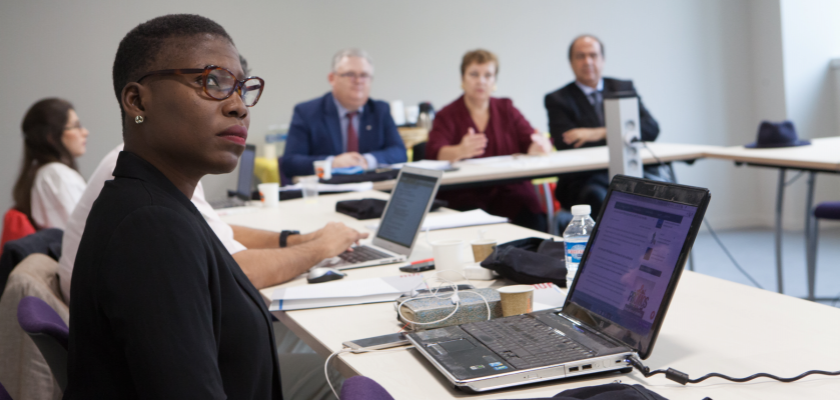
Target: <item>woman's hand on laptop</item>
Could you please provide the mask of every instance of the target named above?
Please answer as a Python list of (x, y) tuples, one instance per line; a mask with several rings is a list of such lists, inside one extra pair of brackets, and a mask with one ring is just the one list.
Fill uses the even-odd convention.
[(361, 239), (367, 238), (370, 234), (359, 232), (351, 228), (340, 222), (330, 222), (323, 228), (315, 232), (316, 236), (314, 240), (320, 244), (320, 248), (324, 250), (323, 258), (328, 258), (336, 256), (349, 249), (351, 245), (358, 244)]

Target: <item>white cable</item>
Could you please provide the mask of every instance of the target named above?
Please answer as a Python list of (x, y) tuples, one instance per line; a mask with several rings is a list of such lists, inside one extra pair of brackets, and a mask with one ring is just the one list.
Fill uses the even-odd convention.
[(354, 353), (377, 352), (385, 352), (394, 351), (409, 350), (414, 348), (414, 346), (409, 346), (407, 347), (402, 347), (394, 349), (365, 349), (367, 348), (358, 349), (352, 350), (354, 349), (345, 348), (338, 350), (334, 352), (328, 356), (325, 362), (324, 369), (325, 379), (334, 395), (337, 400), (341, 400), (330, 380), (328, 369), (330, 359), (342, 353), (352, 352)]

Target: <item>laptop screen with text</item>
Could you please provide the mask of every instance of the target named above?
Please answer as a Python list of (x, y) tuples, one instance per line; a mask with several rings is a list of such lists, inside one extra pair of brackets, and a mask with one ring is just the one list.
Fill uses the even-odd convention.
[(627, 193), (615, 191), (610, 197), (590, 244), (589, 255), (578, 276), (570, 301), (640, 336), (647, 336), (650, 332), (678, 262), (698, 207)]
[(403, 171), (393, 191), (385, 213), (382, 217), (376, 237), (406, 247), (411, 247), (430, 201), (435, 192), (438, 179), (434, 177), (408, 173)]

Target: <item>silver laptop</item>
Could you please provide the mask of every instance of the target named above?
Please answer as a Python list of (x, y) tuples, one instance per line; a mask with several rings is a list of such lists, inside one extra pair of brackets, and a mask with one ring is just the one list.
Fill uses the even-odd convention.
[(613, 371), (630, 372), (627, 357), (634, 356), (646, 359), (650, 354), (710, 199), (709, 190), (618, 175), (613, 180), (597, 223), (583, 256), (575, 279), (562, 308), (412, 333), (406, 336), (425, 357), (456, 387), (466, 391), (479, 392), (568, 377)]
[(385, 208), (377, 231), (370, 245), (355, 246), (352, 251), (345, 252), (334, 258), (325, 260), (317, 265), (343, 269), (347, 269), (387, 264), (406, 261), (411, 253), (426, 216), (436, 196), (443, 172), (406, 166), (402, 168), (397, 178), (397, 183)]
[(228, 197), (223, 200), (210, 202), (212, 208), (216, 209), (236, 207), (240, 207), (246, 205), (247, 201), (251, 199), (252, 187), (254, 175), (256, 152), (256, 146), (251, 144), (247, 144), (240, 158), (237, 187), (236, 192), (228, 190)]

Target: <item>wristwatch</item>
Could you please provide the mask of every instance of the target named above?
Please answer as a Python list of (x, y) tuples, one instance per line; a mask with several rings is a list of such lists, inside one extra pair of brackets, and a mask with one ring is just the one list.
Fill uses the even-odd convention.
[(279, 248), (283, 248), (287, 247), (287, 240), (289, 236), (294, 235), (299, 235), (301, 231), (293, 230), (284, 230), (280, 232), (279, 244)]

